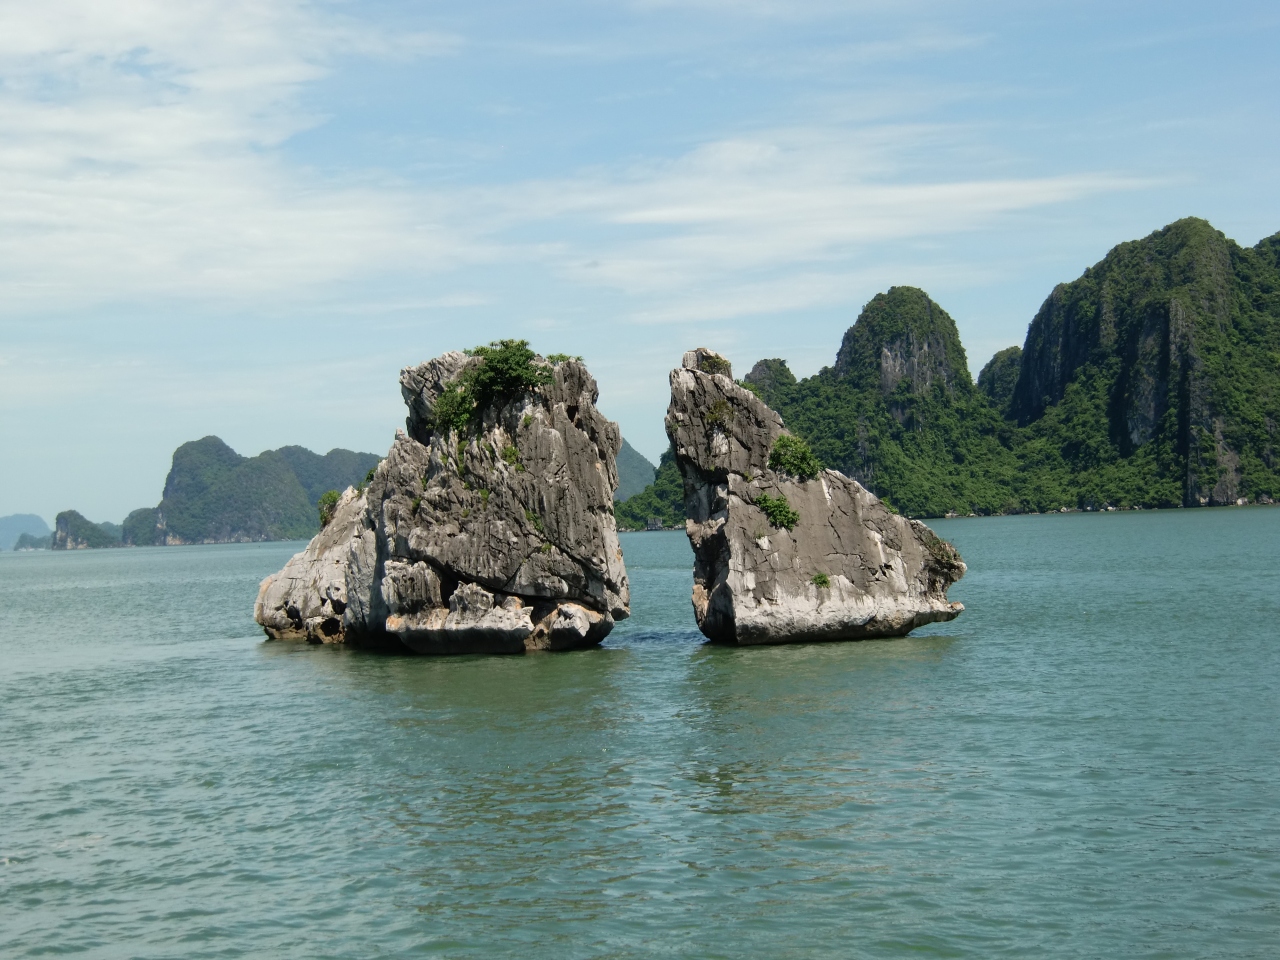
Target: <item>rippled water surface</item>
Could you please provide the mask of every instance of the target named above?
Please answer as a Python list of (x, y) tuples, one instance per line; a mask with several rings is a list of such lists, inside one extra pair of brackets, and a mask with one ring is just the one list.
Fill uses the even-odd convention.
[(689, 610), (690, 554), (682, 533), (624, 536), (635, 614), (598, 651), (500, 658), (409, 659), (262, 641), (250, 617), (258, 581), (299, 547), (285, 544), (0, 555), (0, 955), (146, 957), (1275, 957), (1280, 935), (1280, 507), (939, 521), (971, 566), (951, 595), (969, 607), (960, 619), (901, 640), (736, 650), (702, 646)]

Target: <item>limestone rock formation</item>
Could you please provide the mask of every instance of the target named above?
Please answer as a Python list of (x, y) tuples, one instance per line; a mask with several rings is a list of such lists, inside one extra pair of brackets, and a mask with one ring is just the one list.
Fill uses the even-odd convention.
[(895, 391), (903, 379), (908, 380), (911, 395), (925, 395), (934, 382), (940, 382), (948, 393), (972, 388), (966, 357), (954, 320), (922, 290), (912, 287), (892, 287), (885, 293), (877, 294), (864, 308), (856, 323), (845, 334), (833, 368), (835, 376), (848, 379), (861, 386), (876, 386), (886, 398)]
[(568, 649), (598, 644), (629, 611), (629, 589), (612, 511), (620, 437), (619, 428), (596, 410), (597, 386), (578, 360), (547, 361), (526, 351), (515, 359), (540, 382), (478, 392), (470, 414), (448, 424), (437, 406), (446, 393), (457, 394), (489, 360), (455, 351), (401, 372), (401, 390), (410, 412), (406, 424), (365, 490), (347, 489), (329, 525), (278, 574), (263, 581), (254, 615), (270, 637), (397, 648), (436, 654)]
[(695, 553), (693, 603), (700, 630), (713, 641), (742, 644), (778, 643), (904, 635), (920, 625), (954, 619), (964, 607), (946, 599), (946, 590), (966, 569), (957, 552), (922, 523), (893, 514), (859, 483), (833, 470), (807, 469), (803, 457), (785, 456), (789, 436), (779, 415), (756, 396), (733, 381), (728, 360), (701, 347), (684, 355), (682, 366), (671, 373), (671, 400), (665, 424), (684, 480), (687, 532)]
[(58, 550), (72, 550), (117, 547), (122, 545), (120, 537), (107, 528), (113, 525), (94, 524), (76, 510), (67, 510), (58, 514), (55, 519), (55, 528), (52, 536), (51, 549)]

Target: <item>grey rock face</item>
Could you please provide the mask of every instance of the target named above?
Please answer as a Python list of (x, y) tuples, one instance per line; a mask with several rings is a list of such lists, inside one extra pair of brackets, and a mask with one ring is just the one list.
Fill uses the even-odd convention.
[[(682, 366), (671, 373), (671, 400), (665, 424), (684, 479), (687, 532), (695, 553), (693, 603), (699, 628), (713, 641), (746, 645), (904, 635), (921, 624), (954, 619), (964, 606), (947, 601), (946, 590), (966, 569), (957, 552), (921, 523), (892, 514), (859, 483), (831, 469), (811, 479), (798, 478), (768, 467), (775, 440), (786, 432), (779, 414), (732, 380), (726, 359), (701, 347), (684, 355)], [(799, 516), (791, 529), (772, 524), (762, 505), (781, 496)]]
[(255, 619), (272, 639), (301, 639), (316, 643), (336, 643), (363, 626), (361, 612), (368, 604), (375, 564), (376, 538), (372, 526), (366, 522), (368, 505), (366, 497), (349, 487), (340, 500), (332, 520), (308, 545), (304, 551), (294, 556), (280, 573), (268, 577), (262, 582), (255, 608)]
[(400, 432), (365, 491), (344, 493), (331, 524), (279, 573), (263, 582), (254, 615), (270, 637), (396, 647), (429, 654), (513, 652), (566, 649), (598, 644), (629, 611), (629, 589), (612, 510), (620, 432), (596, 410), (597, 386), (582, 363), (534, 361), (551, 371), (551, 383), (493, 403), (464, 434), (436, 428), (432, 408), (447, 384), (480, 359), (455, 352), (401, 372), (401, 389), (409, 409), (408, 432)]

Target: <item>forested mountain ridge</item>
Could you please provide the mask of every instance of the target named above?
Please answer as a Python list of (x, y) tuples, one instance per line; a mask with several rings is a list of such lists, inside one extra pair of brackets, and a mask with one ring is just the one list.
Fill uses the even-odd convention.
[(17, 549), (17, 543), (25, 533), (30, 539), (26, 542), (37, 541), (50, 536), (51, 532), (48, 525), (43, 518), (33, 514), (15, 514), (0, 518), (0, 550)]
[(656, 520), (664, 527), (684, 526), (684, 512), (683, 481), (672, 450), (668, 448), (663, 454), (652, 483), (641, 492), (615, 505), (615, 516), (619, 530), (626, 531), (645, 530), (650, 520)]
[[(785, 418), (788, 428), (806, 439), (824, 463), (852, 476), (904, 513), (924, 517), (956, 513), (990, 513), (1267, 502), (1280, 498), (1280, 469), (1276, 432), (1280, 417), (1280, 233), (1244, 249), (1202, 220), (1184, 218), (1140, 240), (1121, 244), (1075, 281), (1057, 285), (1030, 324), (1025, 344), (998, 352), (982, 370), (975, 388), (954, 321), (920, 289), (898, 286), (873, 298), (844, 336), (833, 366), (798, 382), (782, 359), (761, 360), (742, 380)], [(660, 499), (657, 483), (642, 496)], [(618, 517), (633, 513), (624, 502)]]

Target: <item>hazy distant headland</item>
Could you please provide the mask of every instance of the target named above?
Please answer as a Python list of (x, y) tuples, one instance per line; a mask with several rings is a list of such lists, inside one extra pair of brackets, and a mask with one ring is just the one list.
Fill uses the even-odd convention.
[[(95, 549), (115, 547), (308, 539), (320, 530), (317, 504), (325, 492), (360, 485), (381, 458), (375, 454), (334, 449), (322, 456), (299, 446), (287, 446), (249, 458), (241, 456), (215, 436), (183, 444), (175, 451), (159, 505), (132, 511), (121, 524), (91, 521), (74, 509), (58, 513), (52, 532), (42, 518), (28, 513), (0, 518), (0, 550)], [(618, 462), (618, 499), (642, 491), (654, 479), (655, 467), (625, 442)]]
[[(783, 415), (789, 429), (806, 439), (822, 462), (854, 477), (901, 512), (914, 517), (1264, 503), (1280, 497), (1280, 233), (1244, 249), (1202, 220), (1188, 217), (1137, 241), (1122, 243), (1075, 281), (1056, 286), (1030, 324), (1024, 344), (998, 352), (973, 381), (955, 323), (923, 290), (897, 286), (873, 298), (844, 337), (832, 366), (798, 381), (783, 359), (760, 360), (742, 382)], [(618, 507), (619, 529), (643, 529), (650, 517), (668, 526), (683, 523), (682, 484), (674, 462), (667, 454), (651, 487)]]
[(47, 548), (50, 530), (43, 518), (33, 514), (16, 514), (0, 518), (0, 550), (21, 549), (39, 549), (38, 544), (43, 543)]
[(90, 549), (129, 546), (243, 542), (310, 538), (320, 529), (316, 501), (326, 491), (360, 483), (381, 458), (374, 454), (335, 449), (322, 456), (299, 446), (289, 446), (243, 458), (216, 436), (185, 443), (175, 451), (159, 505), (132, 511), (121, 524), (92, 522), (75, 510), (62, 511), (56, 519), (49, 546), (53, 549)]

